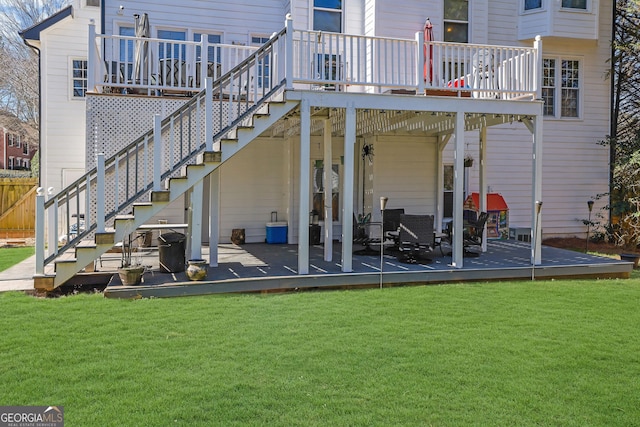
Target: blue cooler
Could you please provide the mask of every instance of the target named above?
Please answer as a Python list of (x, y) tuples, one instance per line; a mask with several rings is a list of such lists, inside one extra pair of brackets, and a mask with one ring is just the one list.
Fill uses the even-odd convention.
[(287, 243), (287, 235), (288, 229), (287, 222), (268, 222), (266, 225), (266, 239), (267, 243), (272, 244), (283, 243)]

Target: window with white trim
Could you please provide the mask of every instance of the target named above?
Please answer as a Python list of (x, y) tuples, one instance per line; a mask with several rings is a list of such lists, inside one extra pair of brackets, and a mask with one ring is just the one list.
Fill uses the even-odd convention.
[(100, 0), (86, 0), (86, 6), (100, 7)]
[(7, 169), (13, 169), (14, 167), (14, 157), (10, 156), (8, 159), (8, 164)]
[(14, 139), (16, 148), (20, 148), (22, 147), (22, 143), (21, 140), (20, 135), (14, 135)]
[(454, 42), (467, 43), (469, 40), (469, 24), (468, 20), (469, 0), (444, 0), (444, 42)]
[(14, 146), (14, 139), (15, 135), (11, 134), (8, 134), (7, 137), (8, 142), (8, 146)]
[(313, 0), (313, 29), (319, 31), (324, 31), (340, 33), (342, 32), (343, 11), (343, 4), (342, 0)]
[(587, 0), (562, 0), (562, 8), (580, 9), (585, 10), (587, 9)]
[(524, 10), (526, 11), (531, 10), (538, 9), (542, 8), (542, 0), (524, 0)]
[(547, 116), (565, 118), (576, 118), (580, 117), (580, 89), (581, 85), (580, 76), (580, 61), (573, 59), (551, 58), (543, 58), (543, 75), (542, 92), (544, 103), (543, 114)]
[[(270, 83), (270, 56), (268, 55), (259, 59), (257, 72), (258, 74), (258, 88), (268, 88)], [(261, 46), (269, 41), (270, 37), (256, 36), (251, 36), (251, 44), (257, 46)]]
[(29, 155), (29, 144), (25, 142), (24, 144), (23, 142), (23, 151), (22, 151), (24, 155)]
[(81, 98), (85, 97), (87, 89), (87, 60), (73, 59), (72, 62), (72, 97), (77, 98)]
[[(159, 42), (159, 59), (169, 58), (185, 60), (186, 58), (186, 45), (181, 43), (163, 42)], [(186, 31), (166, 30), (158, 30), (157, 35), (158, 39), (164, 39), (174, 41), (186, 41)]]

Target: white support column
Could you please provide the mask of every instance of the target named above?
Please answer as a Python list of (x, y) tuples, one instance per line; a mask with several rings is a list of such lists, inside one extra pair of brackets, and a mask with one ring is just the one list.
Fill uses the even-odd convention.
[(214, 267), (218, 267), (218, 253), (219, 231), (220, 205), (220, 170), (218, 168), (209, 175), (210, 197), (210, 206), (209, 210), (210, 214), (209, 221), (209, 254), (210, 252), (209, 266)]
[(436, 197), (436, 219), (435, 226), (437, 231), (443, 231), (444, 203), (444, 176), (443, 151), (451, 135), (446, 135), (444, 136), (438, 136), (438, 140), (436, 150), (436, 164), (437, 168), (436, 185), (437, 190)]
[(415, 32), (416, 46), (417, 49), (416, 56), (418, 59), (416, 66), (417, 66), (416, 72), (417, 90), (417, 94), (424, 95), (425, 91), (425, 75), (424, 71), (425, 67), (425, 57), (424, 48), (425, 42), (424, 35), (424, 31)]
[(453, 239), (452, 266), (456, 268), (463, 268), (463, 206), (464, 200), (463, 196), (464, 188), (464, 133), (465, 129), (464, 122), (464, 112), (457, 111), (454, 129), (454, 180), (453, 203)]
[[(480, 212), (488, 212), (487, 197), (486, 172), (486, 155), (487, 153), (486, 148), (487, 129), (485, 125), (480, 128), (479, 143), (480, 144), (479, 151), (479, 187), (480, 185), (479, 194), (479, 205)], [(483, 231), (482, 243), (481, 247), (482, 252), (486, 252), (487, 248), (487, 228), (485, 223)]]
[(161, 191), (162, 188), (161, 183), (161, 176), (162, 154), (162, 140), (161, 131), (162, 133), (161, 116), (158, 114), (154, 114), (154, 147), (153, 172), (154, 176), (153, 189), (155, 191)]
[(345, 115), (344, 154), (344, 172), (342, 194), (343, 217), (342, 224), (342, 272), (351, 272), (353, 269), (353, 219), (354, 211), (353, 207), (354, 185), (354, 163), (356, 136), (356, 111), (353, 104), (348, 104)]
[[(205, 139), (206, 151), (213, 151), (213, 95), (212, 88), (213, 80), (210, 76), (205, 79), (206, 90), (205, 99)], [(206, 73), (200, 76), (206, 76), (207, 65), (203, 60), (203, 69), (202, 72)], [(207, 38), (203, 36), (203, 41)]]
[[(43, 188), (39, 187), (36, 194), (36, 210), (35, 233), (35, 274), (41, 275), (44, 274), (45, 244), (45, 197)], [(49, 230), (50, 234), (53, 230)]]
[(332, 191), (333, 191), (332, 150), (332, 124), (331, 119), (324, 120), (323, 140), (324, 148), (324, 178), (323, 176), (324, 195), (324, 261), (332, 261), (333, 243), (333, 208), (332, 204), (333, 200)]
[(311, 204), (309, 183), (310, 173), (310, 127), (311, 123), (310, 116), (310, 108), (309, 101), (305, 100), (301, 101), (300, 138), (300, 158), (299, 198), (298, 221), (298, 274), (309, 274), (309, 218), (308, 211)]
[(531, 251), (531, 263), (534, 265), (541, 265), (541, 248), (542, 226), (542, 213), (538, 211), (538, 202), (542, 203), (542, 152), (543, 126), (542, 113), (534, 118), (533, 147), (533, 170), (532, 219), (531, 228), (532, 232)]
[(191, 216), (190, 220), (191, 224), (190, 229), (190, 242), (189, 259), (202, 259), (202, 229), (203, 207), (203, 181), (201, 178), (193, 187), (190, 199), (190, 205)]
[[(96, 180), (97, 178), (96, 189), (96, 226), (97, 224), (96, 233), (105, 233), (105, 161), (105, 157), (104, 153), (99, 153), (97, 156), (97, 173)], [(88, 219), (85, 217), (85, 224), (89, 224)], [(89, 210), (88, 205), (86, 210)]]

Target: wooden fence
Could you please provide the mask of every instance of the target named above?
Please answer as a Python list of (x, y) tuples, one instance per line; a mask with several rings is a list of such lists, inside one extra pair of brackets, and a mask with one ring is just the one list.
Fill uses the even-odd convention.
[(0, 180), (0, 238), (18, 238), (33, 237), (35, 234), (35, 200), (37, 184), (37, 178), (15, 178), (11, 179), (5, 178)]

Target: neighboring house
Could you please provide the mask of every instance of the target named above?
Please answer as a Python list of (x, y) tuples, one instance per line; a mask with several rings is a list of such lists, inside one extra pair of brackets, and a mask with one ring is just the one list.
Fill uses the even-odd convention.
[(31, 162), (37, 150), (37, 141), (36, 132), (28, 126), (22, 123), (13, 115), (0, 112), (0, 169), (13, 170), (31, 170)]
[[(110, 158), (136, 139), (145, 147), (121, 153), (105, 167), (118, 169), (128, 157), (126, 177), (136, 171), (135, 181), (157, 173), (139, 165), (151, 163), (150, 154), (140, 155), (154, 141), (150, 133), (155, 113), (165, 118), (162, 137), (165, 151), (189, 139), (188, 152), (206, 141), (213, 151), (222, 151), (222, 164), (211, 167), (212, 177), (185, 190), (186, 199), (171, 199), (191, 212), (205, 211), (202, 239), (227, 243), (232, 229), (245, 228), (247, 242), (264, 242), (272, 211), (289, 224), (287, 242), (299, 244), (300, 273), (305, 273), (308, 214), (316, 206), (324, 223), (325, 243), (335, 239), (349, 240), (353, 214), (371, 214), (379, 220), (378, 198), (389, 196), (389, 208), (402, 207), (409, 213), (434, 213), (439, 227), (448, 216), (461, 226), (464, 192), (500, 193), (508, 205), (510, 224), (535, 227), (535, 200), (545, 201), (540, 221), (545, 236), (584, 234), (588, 200), (608, 191), (608, 149), (597, 143), (609, 133), (609, 85), (604, 79), (608, 66), (612, 0), (426, 0), (347, 0), (187, 1), (175, 2), (135, 0), (120, 2), (105, 0), (99, 8), (76, 3), (69, 11), (22, 33), (24, 38), (42, 49), (43, 117), (43, 185), (57, 188), (69, 182), (64, 172), (93, 169), (98, 152)], [(184, 115), (209, 108), (185, 97), (203, 90), (205, 73), (214, 79), (213, 130), (207, 129), (208, 120)], [(86, 102), (73, 103), (75, 60), (87, 60)], [(264, 100), (277, 112), (258, 134), (257, 117), (244, 117)], [(118, 208), (124, 203), (119, 183), (123, 175), (117, 175), (115, 188), (107, 188), (108, 202)], [(427, 17), (433, 26), (433, 40), (418, 48)], [(134, 38), (136, 24), (146, 14), (150, 21), (144, 38)], [(243, 146), (233, 145), (247, 126), (255, 130)], [(279, 111), (269, 90), (282, 95), (286, 107)], [(327, 162), (331, 162), (331, 181), (321, 179)], [(289, 13), (294, 31), (281, 32)], [(462, 168), (465, 155), (476, 159), (471, 168)], [(233, 68), (252, 55), (257, 55), (245, 68)], [(462, 252), (454, 252), (453, 265), (462, 265)], [(536, 35), (542, 37), (542, 51), (534, 49)], [(194, 159), (179, 157), (176, 168)], [(146, 193), (152, 186), (145, 184), (134, 195)], [(90, 17), (103, 26), (87, 27)]]

